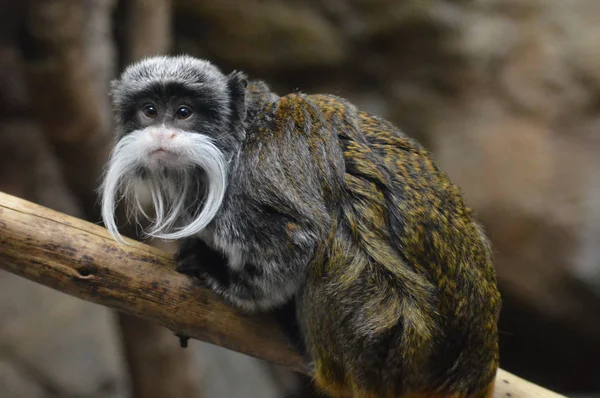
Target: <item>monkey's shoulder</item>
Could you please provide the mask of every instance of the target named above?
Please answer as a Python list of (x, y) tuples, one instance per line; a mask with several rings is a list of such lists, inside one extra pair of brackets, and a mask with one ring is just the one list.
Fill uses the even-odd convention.
[(275, 138), (281, 138), (279, 134), (284, 134), (308, 137), (312, 135), (333, 135), (337, 132), (355, 124), (358, 119), (358, 109), (348, 101), (340, 97), (328, 94), (314, 94), (292, 93), (277, 98), (273, 101), (264, 103), (257, 119), (257, 125), (260, 129), (258, 137), (262, 139), (268, 139), (267, 134)]
[(416, 140), (405, 134), (395, 125), (391, 121), (360, 108), (349, 100), (345, 98), (331, 94), (307, 94), (295, 93), (279, 98), (274, 107), (275, 111), (273, 117), (281, 123), (292, 123), (301, 130), (321, 134), (328, 132), (343, 140), (351, 140), (370, 147), (376, 146), (380, 148), (387, 146), (389, 150), (412, 152), (428, 158), (428, 153)]
[(362, 134), (371, 137), (396, 137), (414, 143), (395, 126), (387, 120), (361, 109), (345, 98), (331, 94), (315, 94), (291, 93), (284, 96), (274, 96), (269, 100), (265, 100), (265, 95), (253, 97), (257, 105), (256, 114), (253, 127), (257, 127), (257, 139), (279, 138), (278, 133), (291, 132), (307, 135), (314, 134), (322, 135), (329, 133), (335, 135), (339, 134), (348, 135), (355, 139), (359, 139)]

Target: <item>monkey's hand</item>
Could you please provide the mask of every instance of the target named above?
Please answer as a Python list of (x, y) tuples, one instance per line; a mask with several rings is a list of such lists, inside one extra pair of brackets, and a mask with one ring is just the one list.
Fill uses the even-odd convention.
[(204, 243), (201, 239), (195, 238), (184, 239), (175, 256), (177, 263), (176, 271), (199, 280), (204, 285), (211, 288), (217, 282), (227, 278), (226, 260), (223, 255), (213, 250)]
[(257, 289), (249, 285), (249, 280), (257, 275), (258, 271), (254, 264), (245, 263), (241, 269), (233, 269), (229, 267), (227, 257), (222, 253), (208, 246), (203, 240), (196, 238), (187, 238), (181, 242), (180, 247), (175, 257), (177, 264), (176, 271), (193, 278), (200, 284), (226, 299), (232, 304), (238, 304), (243, 307), (247, 300), (250, 304), (257, 293)]

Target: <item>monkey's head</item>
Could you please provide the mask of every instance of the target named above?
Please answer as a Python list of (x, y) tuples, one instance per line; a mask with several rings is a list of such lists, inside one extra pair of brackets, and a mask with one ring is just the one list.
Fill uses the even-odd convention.
[[(116, 203), (123, 198), (134, 215), (142, 214), (152, 221), (146, 235), (165, 239), (176, 239), (195, 234), (207, 226), (217, 213), (223, 201), (230, 161), (239, 149), (245, 133), (243, 124), (246, 116), (246, 77), (240, 71), (225, 75), (216, 67), (206, 61), (186, 56), (169, 57), (157, 56), (130, 65), (117, 80), (112, 82), (111, 93), (116, 122), (116, 145), (109, 160), (101, 189), (102, 197), (102, 217), (107, 228), (115, 238), (120, 237), (115, 221)], [(154, 205), (154, 218), (147, 217), (140, 203), (141, 192), (146, 192)]]

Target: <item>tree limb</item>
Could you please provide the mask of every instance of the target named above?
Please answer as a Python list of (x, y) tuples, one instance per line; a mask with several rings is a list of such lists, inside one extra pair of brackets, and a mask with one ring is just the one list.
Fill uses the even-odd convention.
[(127, 23), (123, 25), (124, 33), (124, 44), (127, 51), (124, 51), (122, 55), (123, 59), (121, 64), (126, 65), (149, 56), (168, 53), (171, 47), (172, 13), (172, 7), (171, 0), (156, 0), (152, 2), (145, 0), (130, 0), (124, 3), (125, 11), (127, 15)]
[[(276, 322), (265, 315), (247, 315), (229, 306), (210, 291), (194, 285), (190, 279), (174, 271), (175, 263), (171, 257), (162, 251), (131, 239), (124, 245), (115, 242), (104, 228), (0, 192), (0, 268), (73, 296), (153, 321), (181, 334), (275, 363), (306, 374), (307, 368), (301, 358), (286, 341)], [(501, 370), (497, 374), (495, 397), (559, 397), (561, 396)]]
[[(100, 214), (96, 194), (103, 168), (114, 144), (110, 126), (111, 116), (109, 104), (105, 94), (107, 87), (102, 88), (103, 82), (98, 81), (98, 75), (102, 76), (110, 74), (90, 62), (86, 39), (86, 25), (91, 25), (87, 12), (98, 6), (112, 7), (111, 2), (90, 7), (88, 3), (77, 0), (30, 0), (23, 3), (24, 27), (19, 38), (24, 61), (24, 71), (34, 113), (55, 153), (68, 187), (77, 199), (86, 218), (94, 219)], [(100, 51), (109, 56), (103, 48), (94, 48), (96, 52)]]

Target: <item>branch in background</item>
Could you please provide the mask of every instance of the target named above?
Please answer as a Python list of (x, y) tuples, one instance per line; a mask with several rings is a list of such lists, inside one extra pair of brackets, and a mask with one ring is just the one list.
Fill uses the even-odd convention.
[[(286, 341), (276, 322), (265, 315), (247, 315), (227, 305), (208, 290), (195, 286), (190, 279), (174, 271), (174, 260), (162, 251), (134, 240), (127, 240), (128, 246), (116, 243), (104, 228), (0, 192), (0, 268), (68, 294), (158, 323), (178, 333), (272, 362), (303, 373), (307, 370), (300, 357)], [(517, 398), (540, 397), (563, 397), (501, 370), (497, 374), (495, 398), (510, 396)]]
[(39, 121), (61, 164), (62, 171), (69, 188), (78, 199), (87, 219), (99, 220), (96, 193), (102, 171), (112, 144), (112, 136), (110, 132), (110, 121), (105, 116), (106, 99), (99, 96), (92, 68), (87, 58), (86, 43), (87, 2), (76, 0), (28, 0), (25, 5), (25, 25), (21, 35), (21, 45), (25, 62), (26, 79), (31, 97), (31, 104)]
[(172, 7), (171, 0), (157, 0), (150, 2), (146, 0), (131, 0), (123, 3), (124, 11), (124, 18), (126, 22), (122, 28), (123, 51), (122, 52), (122, 64), (125, 65), (139, 60), (145, 57), (165, 53), (171, 48), (172, 26), (171, 22), (172, 14)]

